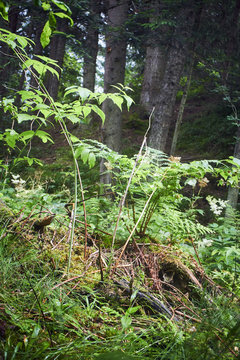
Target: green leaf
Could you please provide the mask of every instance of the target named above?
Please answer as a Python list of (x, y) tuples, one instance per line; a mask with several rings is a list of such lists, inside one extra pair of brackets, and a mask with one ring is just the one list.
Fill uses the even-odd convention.
[(35, 55), (35, 57), (37, 57), (42, 60), (48, 64), (51, 64), (55, 66), (56, 67), (60, 68), (61, 67), (57, 64), (57, 60), (52, 59), (48, 57), (41, 55)]
[(82, 112), (83, 108), (79, 102), (75, 102), (73, 106), (73, 113), (77, 116), (82, 116)]
[(233, 159), (233, 163), (235, 163), (240, 166), (240, 159), (239, 159), (235, 157)]
[(27, 99), (31, 99), (39, 95), (36, 95), (33, 91), (29, 91), (21, 90), (23, 91), (18, 91), (18, 94), (22, 95), (21, 96), (22, 101), (25, 101)]
[(86, 100), (92, 92), (88, 89), (87, 88), (79, 87), (78, 89), (78, 93), (80, 97), (82, 100)]
[(65, 92), (64, 97), (68, 95), (68, 94), (75, 93), (77, 92), (80, 97), (82, 100), (86, 100), (92, 92), (89, 89), (81, 87), (77, 87), (73, 86), (74, 87), (67, 88)]
[(19, 163), (17, 162), (27, 161), (30, 166), (35, 162), (36, 163), (41, 166), (43, 166), (42, 162), (38, 159), (34, 158), (30, 158), (26, 156), (22, 157), (24, 158), (17, 158), (14, 160), (14, 164)]
[(88, 163), (90, 168), (94, 167), (94, 166), (96, 162), (96, 158), (94, 153), (90, 152), (89, 155), (88, 159)]
[(70, 137), (72, 142), (75, 143), (79, 142), (79, 139), (75, 136), (71, 134)]
[(45, 25), (41, 34), (40, 41), (43, 48), (45, 48), (50, 42), (50, 37), (52, 33), (52, 30), (50, 26), (49, 20), (48, 20)]
[(57, 22), (55, 16), (54, 16), (55, 14), (51, 11), (49, 14), (49, 26), (50, 26), (52, 31), (56, 30)]
[(32, 339), (37, 338), (41, 329), (41, 326), (38, 324), (36, 324), (31, 335), (31, 337)]
[(102, 94), (98, 97), (98, 103), (101, 105), (103, 102), (104, 101), (107, 99), (108, 95), (104, 93)]
[(31, 130), (27, 130), (29, 131), (26, 131), (20, 134), (21, 138), (22, 141), (23, 139), (24, 143), (26, 139), (27, 140), (33, 137), (35, 133), (35, 132)]
[(75, 25), (74, 24), (74, 23), (71, 17), (66, 14), (62, 13), (54, 13), (54, 15), (59, 17), (62, 18), (67, 18), (70, 22), (71, 26)]
[[(56, 69), (55, 69), (52, 67), (37, 60), (29, 59), (23, 63), (23, 68), (29, 68), (32, 66), (41, 77), (42, 74), (43, 76), (46, 71), (47, 70), (53, 74), (57, 76), (57, 78), (59, 78), (59, 74)], [(55, 64), (54, 65), (55, 67)]]
[(133, 99), (127, 95), (124, 95), (124, 97), (127, 103), (127, 105), (128, 111), (133, 102)]
[(26, 162), (27, 161), (29, 166), (31, 166), (33, 163), (33, 159), (28, 157), (25, 157)]
[(41, 139), (43, 143), (47, 143), (45, 142), (50, 141), (51, 143), (55, 143), (54, 142), (50, 136), (47, 132), (41, 130), (37, 130), (35, 134), (35, 135)]
[(133, 314), (135, 313), (142, 307), (138, 305), (138, 306), (128, 308), (126, 312), (126, 314), (130, 314), (128, 315)]
[(104, 123), (105, 119), (105, 115), (103, 111), (97, 106), (96, 105), (92, 105), (91, 107), (94, 112), (98, 115), (99, 115), (103, 123)]
[(72, 93), (78, 92), (77, 91), (77, 86), (72, 86), (65, 89), (64, 97)]
[(114, 104), (118, 106), (121, 111), (122, 109), (123, 98), (120, 96), (113, 94), (114, 95), (110, 95), (110, 99), (114, 102)]
[(18, 123), (22, 123), (24, 121), (30, 121), (36, 118), (37, 117), (32, 115), (26, 114), (17, 114), (17, 117)]
[(51, 115), (52, 114), (52, 110), (50, 109), (48, 105), (44, 104), (37, 104), (36, 107), (34, 107), (33, 111), (39, 110), (44, 116), (45, 119)]
[(47, 70), (53, 74), (58, 78), (56, 79), (59, 79), (59, 75), (58, 71), (51, 67), (52, 66), (44, 65), (46, 70)]
[(52, 0), (53, 3), (59, 8), (64, 11), (65, 11), (70, 14), (72, 13), (70, 9), (64, 2), (57, 0)]
[(42, 2), (42, 7), (44, 11), (48, 11), (51, 7), (52, 6), (48, 3), (44, 2), (43, 4)]
[(81, 145), (80, 147), (78, 147), (75, 151), (75, 157), (76, 159), (81, 155), (83, 148)]
[(81, 119), (75, 115), (73, 114), (66, 114), (66, 118), (68, 118), (73, 124), (80, 123), (81, 121)]
[(89, 149), (86, 148), (85, 147), (81, 153), (81, 158), (84, 164), (88, 161), (89, 153)]
[(4, 20), (8, 21), (8, 9), (9, 7), (2, 1), (0, 1), (0, 14)]
[(132, 303), (135, 299), (138, 293), (138, 289), (134, 290), (134, 291), (131, 295), (130, 302)]
[(6, 129), (6, 132), (4, 134), (4, 139), (8, 146), (12, 148), (15, 148), (16, 142), (19, 138), (19, 135), (15, 130), (11, 129)]
[(26, 38), (22, 36), (17, 36), (17, 40), (19, 44), (20, 44), (22, 48), (25, 48), (28, 44), (28, 42)]
[(131, 317), (130, 317), (126, 315), (121, 318), (122, 329), (123, 331), (129, 328), (132, 322), (132, 321)]
[(91, 112), (91, 108), (86, 106), (85, 105), (82, 109), (85, 119)]

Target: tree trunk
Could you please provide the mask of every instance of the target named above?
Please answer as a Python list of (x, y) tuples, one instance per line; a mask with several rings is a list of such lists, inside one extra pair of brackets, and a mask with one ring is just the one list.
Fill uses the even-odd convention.
[[(129, 4), (127, 0), (109, 0), (108, 15), (108, 31), (106, 35), (106, 49), (105, 62), (104, 85), (104, 92), (107, 93), (117, 91), (111, 86), (119, 83), (123, 84), (124, 82), (126, 55), (126, 38), (124, 26), (127, 16)], [(119, 108), (110, 100), (106, 100), (103, 104), (103, 108), (106, 118), (102, 131), (102, 139), (103, 143), (113, 150), (119, 152), (121, 149), (122, 127), (122, 114)], [(104, 183), (111, 183), (111, 175), (101, 176), (101, 181)], [(101, 174), (105, 169), (103, 159), (100, 168)]]
[(87, 88), (94, 92), (95, 84), (96, 62), (98, 50), (99, 21), (100, 13), (100, 0), (91, 0), (90, 5), (90, 17), (91, 21), (89, 23), (87, 27), (87, 32), (85, 44), (84, 62), (83, 69), (83, 87)]
[[(231, 217), (232, 215), (232, 210), (236, 210), (237, 208), (238, 203), (239, 191), (240, 181), (238, 187), (229, 187), (228, 192), (228, 196), (227, 198), (229, 207), (226, 210), (226, 217)], [(234, 151), (234, 158), (240, 160), (240, 121), (238, 121), (238, 128), (236, 136), (236, 141)]]
[[(50, 47), (50, 52), (49, 57), (54, 60), (58, 60), (57, 61), (58, 66), (62, 67), (65, 52), (66, 36), (65, 34), (55, 34), (51, 40)], [(54, 75), (49, 72), (47, 72), (46, 76), (45, 85), (51, 97), (55, 100), (57, 99), (59, 84), (60, 77), (61, 73), (61, 68), (60, 70), (57, 66), (56, 70), (58, 71), (59, 75), (59, 79)], [(67, 20), (65, 19), (61, 19), (59, 20), (58, 21), (58, 31), (63, 32), (61, 33), (66, 33), (67, 29)]]
[[(160, 45), (159, 36), (159, 29), (150, 32), (146, 52), (143, 80), (141, 94), (140, 98), (140, 102), (150, 115), (153, 108), (156, 104), (159, 94), (160, 88), (164, 73), (165, 68), (166, 56), (166, 51), (163, 46)], [(150, 17), (149, 22), (150, 24), (156, 22), (156, 19), (159, 14), (161, 10), (158, 2), (156, 0), (150, 3), (149, 10), (155, 14)], [(164, 28), (161, 26), (161, 35), (164, 31)]]
[(189, 49), (190, 41), (192, 34), (198, 30), (204, 1), (200, 0), (197, 4), (193, 4), (192, 7), (186, 7), (181, 9), (177, 17), (177, 22), (174, 34), (173, 35), (172, 42), (168, 51), (165, 69), (163, 79), (161, 84), (160, 93), (155, 107), (155, 111), (153, 115), (153, 121), (149, 137), (149, 146), (162, 151), (166, 151), (166, 143), (170, 126), (171, 118), (176, 100), (176, 96), (179, 85), (180, 79), (182, 75), (186, 59)]
[(165, 65), (166, 56), (163, 49), (158, 46), (156, 47), (148, 46), (146, 51), (146, 55), (144, 71), (143, 81), (140, 102), (144, 107), (149, 114), (158, 101), (159, 91), (163, 77)]
[[(236, 0), (235, 4), (235, 8), (232, 17), (232, 27), (229, 31), (228, 41), (226, 51), (227, 58), (228, 60), (225, 64), (225, 71), (223, 75), (227, 87), (227, 80), (228, 82), (229, 72), (232, 64), (230, 60), (234, 54), (238, 50), (236, 47), (237, 42), (237, 38), (239, 31), (240, 4), (240, 0)], [(232, 210), (236, 210), (238, 203), (239, 191), (240, 181), (239, 186), (233, 188), (229, 186), (228, 192), (228, 196), (227, 198), (229, 207), (226, 210), (226, 217), (232, 216)], [(234, 151), (234, 157), (240, 160), (240, 121), (238, 120), (237, 123), (238, 128), (236, 134), (236, 141)], [(238, 113), (235, 113), (235, 118), (238, 119)]]
[(225, 49), (226, 56), (226, 60), (224, 63), (223, 78), (225, 82), (226, 87), (227, 85), (228, 78), (229, 76), (229, 72), (231, 68), (232, 62), (232, 57), (235, 52), (236, 57), (238, 57), (238, 48), (237, 44), (238, 42), (239, 26), (240, 4), (240, 0), (236, 0), (235, 5), (235, 7), (232, 12), (231, 21), (231, 25), (230, 27), (228, 23), (223, 25), (227, 26), (226, 27), (227, 33), (227, 38), (228, 40), (226, 44), (226, 51)]
[(183, 115), (188, 94), (191, 82), (193, 68), (194, 62), (194, 58), (192, 58), (189, 68), (189, 72), (187, 82), (184, 88), (182, 97), (178, 114), (173, 137), (171, 148), (170, 155), (175, 155), (176, 147), (182, 121)]
[(190, 8), (186, 8), (181, 10), (178, 17), (178, 21), (172, 43), (167, 56), (167, 60), (160, 93), (155, 107), (155, 111), (153, 115), (153, 120), (149, 138), (149, 146), (158, 150), (164, 151), (166, 146), (166, 142), (168, 135), (170, 125), (170, 121), (175, 103), (177, 91), (179, 86), (179, 82), (183, 71), (188, 49), (188, 40), (191, 34), (195, 18), (193, 10)]
[[(0, 99), (5, 96), (6, 96), (8, 92), (7, 87), (7, 81), (8, 83), (10, 77), (14, 70), (15, 66), (15, 57), (11, 56), (14, 54), (10, 48), (7, 44), (2, 43), (1, 46), (0, 67)], [(20, 9), (18, 6), (11, 6), (8, 13), (9, 22), (8, 25), (7, 30), (11, 31), (12, 33), (16, 33), (17, 30), (19, 25), (19, 21), (18, 21)]]
[[(41, 34), (44, 26), (44, 22), (43, 24), (38, 21), (37, 23), (34, 41), (35, 42), (34, 51), (34, 56), (37, 55), (42, 55), (43, 51), (43, 49), (40, 40)], [(34, 77), (35, 72), (33, 68), (32, 67), (32, 72), (30, 82), (30, 87), (34, 88), (38, 88), (38, 83), (36, 80), (35, 75)], [(38, 58), (37, 60), (39, 60)]]

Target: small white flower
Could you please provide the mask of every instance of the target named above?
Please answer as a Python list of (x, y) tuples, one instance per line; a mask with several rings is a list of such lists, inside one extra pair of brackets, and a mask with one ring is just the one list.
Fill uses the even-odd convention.
[(225, 207), (226, 207), (227, 201), (221, 200), (223, 199), (218, 199), (214, 198), (211, 196), (207, 196), (207, 198), (206, 198), (209, 203), (210, 207), (210, 210), (216, 215), (221, 215), (222, 212)]
[(214, 240), (204, 238), (205, 239), (201, 239), (203, 240), (198, 244), (202, 247), (208, 247), (212, 245), (213, 241)]

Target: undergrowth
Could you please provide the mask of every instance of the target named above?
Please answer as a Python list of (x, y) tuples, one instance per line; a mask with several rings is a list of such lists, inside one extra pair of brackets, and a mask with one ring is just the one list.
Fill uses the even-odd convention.
[[(223, 199), (214, 198), (207, 190), (210, 178), (214, 178), (219, 186), (239, 186), (239, 160), (232, 158), (222, 161), (197, 161), (182, 163), (180, 158), (167, 156), (146, 146), (146, 133), (138, 154), (130, 157), (116, 153), (97, 141), (80, 139), (69, 132), (67, 124), (88, 123), (90, 113), (94, 112), (104, 122), (105, 117), (100, 105), (108, 99), (121, 109), (124, 102), (129, 109), (132, 99), (125, 93), (131, 89), (118, 85), (111, 94), (93, 93), (87, 89), (74, 86), (65, 90), (62, 102), (54, 102), (45, 88), (42, 80), (47, 70), (58, 77), (55, 61), (39, 55), (37, 61), (28, 56), (26, 47), (32, 47), (32, 42), (26, 38), (1, 29), (0, 40), (11, 48), (23, 69), (35, 79), (39, 87), (17, 92), (21, 104), (17, 106), (14, 98), (3, 98), (1, 108), (10, 124), (0, 135), (0, 140), (4, 151), (0, 163), (0, 269), (0, 357), (5, 360), (24, 359), (147, 359), (171, 360), (214, 359), (230, 360), (239, 357), (239, 230), (237, 210), (228, 220), (223, 216), (228, 203)], [(47, 168), (31, 151), (36, 137), (44, 143), (53, 144), (48, 127), (56, 121), (69, 147), (69, 154), (63, 153), (61, 161)], [(108, 186), (100, 181), (99, 164), (102, 160), (110, 181)], [(212, 214), (211, 221), (206, 221), (205, 208), (200, 207), (202, 200)], [(54, 1), (62, 12), (60, 17), (67, 17), (62, 2)], [(44, 40), (50, 40), (45, 28)], [(22, 126), (23, 122), (30, 125), (28, 130)], [(34, 171), (42, 165), (44, 171)]]
[[(10, 174), (1, 190), (1, 222), (2, 226), (0, 247), (1, 275), (1, 352), (4, 359), (109, 359), (180, 359), (236, 359), (239, 347), (238, 288), (239, 270), (239, 228), (235, 217), (227, 220), (219, 217), (227, 204), (213, 202), (212, 208), (214, 221), (209, 225), (199, 223), (201, 212), (197, 207), (197, 202), (201, 196), (202, 187), (208, 187), (206, 173), (216, 171), (209, 162), (194, 162), (190, 164), (181, 164), (178, 159), (168, 159), (163, 155), (148, 152), (141, 158), (131, 183), (125, 205), (121, 212), (115, 245), (112, 253), (112, 237), (119, 212), (119, 203), (124, 193), (126, 184), (136, 160), (121, 156), (103, 147), (104, 155), (109, 164), (109, 169), (114, 170), (114, 184), (111, 189), (115, 199), (109, 198), (93, 191), (86, 200), (86, 207), (88, 223), (87, 244), (87, 257), (84, 256), (84, 215), (81, 203), (79, 204), (72, 252), (72, 261), (69, 277), (66, 276), (71, 218), (71, 189), (63, 186), (60, 192), (49, 191), (47, 183), (42, 183), (41, 176), (23, 181), (19, 175)], [(120, 253), (145, 204), (154, 189), (155, 191), (124, 253)], [(40, 229), (35, 226), (53, 213), (55, 217), (49, 225)], [(187, 200), (182, 189), (190, 185), (193, 189), (193, 197)], [(89, 151), (97, 151), (99, 144), (90, 142)], [(109, 276), (108, 267), (110, 263), (113, 272)]]

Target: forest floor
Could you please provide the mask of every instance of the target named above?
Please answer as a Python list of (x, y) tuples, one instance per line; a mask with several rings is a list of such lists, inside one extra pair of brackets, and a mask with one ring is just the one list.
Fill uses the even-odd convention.
[[(0, 360), (16, 359), (36, 360), (41, 359), (128, 360), (132, 359), (205, 360), (231, 360), (239, 358), (239, 287), (236, 281), (238, 275), (235, 244), (240, 230), (234, 223), (219, 225), (210, 218), (209, 205), (205, 198), (210, 194), (223, 199), (226, 194), (226, 188), (218, 188), (214, 179), (194, 194), (192, 186), (186, 185), (181, 192), (178, 187), (171, 193), (163, 192), (157, 200), (166, 201), (164, 212), (159, 211), (148, 232), (143, 226), (131, 235), (131, 230), (147, 198), (137, 191), (135, 199), (129, 198), (115, 242), (112, 247), (113, 235), (119, 212), (119, 202), (100, 196), (96, 185), (98, 178), (98, 165), (90, 171), (86, 165), (80, 164), (86, 199), (87, 217), (86, 221), (81, 200), (74, 220), (72, 158), (67, 143), (58, 126), (54, 125), (49, 130), (55, 144), (44, 144), (39, 141), (33, 141), (33, 155), (42, 160), (44, 166), (31, 169), (20, 168), (20, 174), (30, 185), (15, 181), (1, 190), (0, 211), (1, 237), (0, 248), (0, 266), (2, 270), (0, 288)], [(220, 114), (210, 111), (217, 103), (205, 105), (203, 98), (200, 104), (196, 101), (190, 102), (186, 109), (178, 155), (186, 162), (212, 157), (216, 158), (226, 151), (232, 152), (228, 142), (225, 151), (218, 151), (218, 142), (212, 144), (210, 135), (206, 142), (206, 133), (212, 135), (208, 126), (201, 134), (199, 127), (207, 116), (219, 122)], [(141, 110), (135, 107), (128, 113), (124, 112), (123, 131), (123, 153), (132, 157), (138, 151), (148, 124), (148, 117), (140, 116)], [(68, 130), (81, 139), (88, 138), (101, 141), (99, 121), (94, 120), (91, 125), (71, 125)], [(175, 204), (182, 195), (187, 204), (193, 196), (192, 205), (188, 211), (175, 208)], [(168, 190), (174, 176), (174, 172), (164, 185)], [(150, 215), (156, 210), (154, 201), (146, 214)], [(126, 181), (124, 173), (120, 183)], [(197, 225), (201, 235), (197, 238)], [(76, 230), (72, 233), (74, 221)], [(214, 242), (215, 248), (208, 247)], [(196, 209), (196, 215), (190, 218)], [(189, 140), (185, 147), (185, 139)]]

